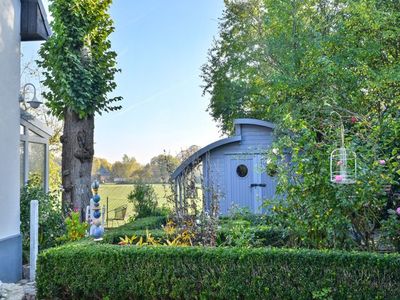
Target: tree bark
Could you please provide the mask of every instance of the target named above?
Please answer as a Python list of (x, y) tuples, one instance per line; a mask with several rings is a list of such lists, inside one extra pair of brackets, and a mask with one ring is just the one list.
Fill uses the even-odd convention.
[(63, 188), (62, 201), (64, 209), (73, 209), (79, 211), (82, 219), (85, 218), (86, 207), (89, 203), (92, 195), (91, 188), (91, 173), (94, 151), (94, 116), (90, 116), (83, 119), (79, 119), (79, 115), (67, 108), (64, 113), (64, 123), (63, 134), (61, 138), (62, 148), (62, 182)]

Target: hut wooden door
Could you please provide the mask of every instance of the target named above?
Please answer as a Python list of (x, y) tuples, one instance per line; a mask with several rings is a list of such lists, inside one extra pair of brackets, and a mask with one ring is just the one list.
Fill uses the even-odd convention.
[(225, 200), (221, 205), (221, 213), (225, 214), (229, 213), (229, 210), (237, 208), (248, 208), (251, 212), (255, 212), (254, 189), (251, 185), (254, 183), (254, 156), (245, 155), (227, 155), (226, 160), (226, 196)]

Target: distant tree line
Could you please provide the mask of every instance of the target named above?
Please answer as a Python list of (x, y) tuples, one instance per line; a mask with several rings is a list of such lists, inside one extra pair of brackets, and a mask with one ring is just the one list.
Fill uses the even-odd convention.
[(152, 183), (164, 183), (168, 182), (171, 173), (177, 168), (179, 164), (200, 148), (199, 146), (193, 145), (188, 148), (179, 152), (176, 156), (165, 153), (160, 154), (152, 158), (149, 163), (142, 165), (133, 157), (124, 154), (121, 160), (113, 163), (104, 158), (94, 157), (92, 172), (92, 177), (98, 179), (102, 182), (129, 183), (139, 182)]

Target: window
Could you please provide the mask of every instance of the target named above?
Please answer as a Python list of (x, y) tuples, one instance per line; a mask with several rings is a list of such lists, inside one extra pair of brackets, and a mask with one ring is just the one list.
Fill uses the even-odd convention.
[(28, 129), (28, 135), (32, 137), (42, 137), (40, 135), (30, 129)]
[(246, 177), (248, 173), (248, 169), (246, 165), (242, 164), (241, 164), (237, 167), (236, 172), (239, 177)]
[(32, 181), (43, 188), (46, 192), (48, 189), (48, 173), (49, 169), (48, 162), (48, 149), (49, 139), (51, 136), (51, 132), (40, 122), (27, 113), (21, 113), (20, 126), (20, 181), (22, 186), (29, 181)]
[(28, 180), (36, 182), (44, 187), (45, 179), (45, 163), (46, 159), (45, 144), (34, 143), (30, 142), (29, 145), (28, 155), (29, 159), (29, 173)]

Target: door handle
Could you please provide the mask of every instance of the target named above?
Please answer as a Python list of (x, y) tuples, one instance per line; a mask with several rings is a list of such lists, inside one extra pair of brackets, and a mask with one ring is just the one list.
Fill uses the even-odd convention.
[(251, 187), (266, 187), (266, 184), (262, 183), (260, 183), (258, 184), (254, 183), (249, 186)]

